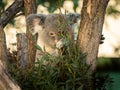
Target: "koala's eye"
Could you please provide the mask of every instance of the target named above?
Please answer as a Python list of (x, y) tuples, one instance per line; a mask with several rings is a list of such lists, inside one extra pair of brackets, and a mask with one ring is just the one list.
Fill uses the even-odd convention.
[(51, 36), (55, 36), (55, 33), (54, 32), (50, 32), (49, 35)]

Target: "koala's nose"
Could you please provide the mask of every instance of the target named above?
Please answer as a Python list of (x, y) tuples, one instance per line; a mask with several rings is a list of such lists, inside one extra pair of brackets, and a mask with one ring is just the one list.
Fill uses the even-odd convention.
[(56, 35), (55, 38), (55, 43), (59, 43), (57, 42), (62, 41), (62, 38)]

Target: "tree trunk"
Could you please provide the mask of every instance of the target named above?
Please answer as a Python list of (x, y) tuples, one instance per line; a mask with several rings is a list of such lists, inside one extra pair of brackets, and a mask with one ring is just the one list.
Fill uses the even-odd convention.
[(89, 83), (90, 87), (86, 87), (84, 86), (83, 90), (96, 90), (95, 83), (94, 72), (95, 74), (96, 68), (96, 61), (98, 53), (98, 51), (100, 40), (102, 34), (102, 30), (104, 21), (105, 13), (109, 0), (83, 0), (83, 8), (82, 6), (81, 16), (80, 29), (78, 33), (78, 40), (77, 44), (80, 46), (82, 53), (86, 53), (86, 63), (91, 66), (90, 67), (89, 71), (88, 71), (90, 76), (89, 76), (90, 78)]
[(1, 26), (0, 27), (0, 90), (22, 90), (20, 88), (14, 80), (13, 82), (13, 80), (9, 75), (7, 71), (6, 63), (7, 61), (7, 50), (6, 45), (5, 34)]
[[(27, 29), (26, 33), (27, 37), (27, 58), (28, 64), (28, 68), (32, 68), (31, 67), (33, 64), (35, 60), (36, 51), (34, 47), (34, 45), (36, 41), (32, 39), (34, 38), (33, 37), (29, 31), (29, 27), (27, 24)], [(37, 9), (36, 8), (36, 0), (24, 0), (25, 14), (26, 18), (29, 14), (36, 13)]]
[(83, 0), (83, 5), (81, 13), (81, 17), (80, 30), (78, 36), (78, 44), (80, 47), (82, 52), (87, 54), (86, 59), (87, 64), (92, 66), (91, 67), (90, 69), (92, 69), (92, 71), (95, 71), (96, 67), (96, 61), (98, 53), (98, 51), (100, 40), (102, 33), (102, 31), (104, 20), (106, 8), (108, 4), (109, 0)]

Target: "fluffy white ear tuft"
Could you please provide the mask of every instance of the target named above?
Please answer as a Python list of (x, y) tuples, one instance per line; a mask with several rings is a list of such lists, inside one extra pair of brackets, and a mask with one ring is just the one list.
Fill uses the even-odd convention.
[(46, 16), (47, 15), (41, 14), (31, 14), (26, 18), (26, 22), (27, 24), (30, 28), (30, 32), (34, 35), (37, 33), (38, 33), (39, 30), (42, 30), (42, 28), (44, 24)]

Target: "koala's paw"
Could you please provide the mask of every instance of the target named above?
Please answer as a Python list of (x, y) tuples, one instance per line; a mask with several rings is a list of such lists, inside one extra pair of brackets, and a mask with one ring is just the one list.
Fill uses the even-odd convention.
[(61, 40), (57, 42), (56, 47), (59, 49), (61, 49), (64, 45), (62, 38)]
[(101, 35), (100, 44), (103, 44), (105, 39), (104, 35)]

